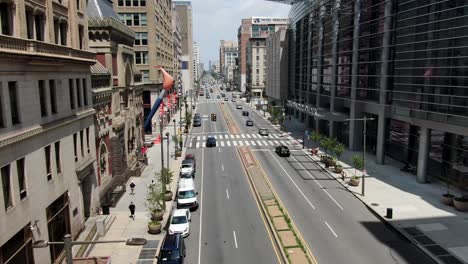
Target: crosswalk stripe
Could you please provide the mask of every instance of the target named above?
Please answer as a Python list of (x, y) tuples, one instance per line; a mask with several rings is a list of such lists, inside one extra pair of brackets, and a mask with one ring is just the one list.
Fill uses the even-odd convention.
[(245, 145), (247, 146), (251, 146), (250, 145), (249, 141), (245, 141)]
[[(256, 142), (255, 141), (251, 141), (251, 144), (254, 146), (256, 146)], [(257, 141), (257, 143), (258, 143), (258, 142)]]
[(225, 142), (227, 143), (227, 146), (231, 146), (231, 145), (230, 141)]
[(275, 145), (273, 141), (266, 141), (272, 146), (274, 146)]
[(200, 136), (198, 136), (196, 138), (198, 142), (200, 140)]
[(258, 135), (256, 134), (252, 134), (253, 139), (254, 138), (258, 138)]
[(282, 144), (276, 140), (272, 141), (277, 145)]
[(244, 140), (245, 139), (245, 135), (243, 134), (241, 134), (241, 136)]
[(265, 144), (265, 146), (268, 146), (267, 141), (262, 141), (263, 144)]
[(225, 142), (221, 141), (220, 142), (221, 147), (224, 147), (224, 143)]
[(240, 135), (236, 135), (236, 138), (239, 139), (240, 139)]
[(217, 139), (217, 135), (213, 135), (214, 138)]
[(196, 144), (196, 148), (200, 148), (199, 147), (200, 142), (197, 142)]
[(262, 142), (261, 141), (257, 141), (257, 144), (260, 146), (262, 146)]
[(233, 145), (236, 146), (237, 146), (237, 142), (235, 141), (233, 141)]
[(244, 145), (242, 141), (240, 141), (238, 142), (240, 146), (243, 146)]
[(202, 136), (202, 140), (205, 141), (206, 140), (206, 136)]
[(277, 139), (279, 139), (279, 136), (276, 134), (272, 135)]
[(235, 138), (234, 135), (230, 135), (231, 139), (234, 139)]
[(225, 136), (225, 139), (229, 139), (229, 135), (225, 134), (227, 135), (223, 135)]

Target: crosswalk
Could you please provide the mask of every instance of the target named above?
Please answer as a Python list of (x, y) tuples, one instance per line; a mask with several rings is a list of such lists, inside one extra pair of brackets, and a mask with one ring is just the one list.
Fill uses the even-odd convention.
[[(294, 146), (300, 144), (290, 136), (284, 136), (276, 134), (271, 134), (268, 136), (262, 136), (258, 134), (240, 134), (236, 135), (228, 134), (217, 134), (212, 136), (216, 138), (217, 143), (217, 147), (236, 147), (240, 146), (263, 147), (272, 147), (281, 145)], [(206, 143), (207, 135), (201, 135), (199, 136), (192, 136), (189, 143), (189, 148), (206, 148)]]
[(199, 104), (208, 103), (216, 103), (223, 102), (225, 101), (223, 97), (222, 99), (209, 99), (201, 100), (200, 99)]

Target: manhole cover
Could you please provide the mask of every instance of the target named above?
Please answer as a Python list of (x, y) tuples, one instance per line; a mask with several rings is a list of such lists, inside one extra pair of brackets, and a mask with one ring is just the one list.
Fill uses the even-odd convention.
[(371, 203), (372, 206), (379, 206), (379, 204), (377, 203)]

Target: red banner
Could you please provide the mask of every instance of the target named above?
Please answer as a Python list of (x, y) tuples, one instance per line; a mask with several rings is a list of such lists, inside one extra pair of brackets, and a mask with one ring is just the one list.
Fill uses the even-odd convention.
[(160, 117), (163, 117), (164, 115), (164, 102), (161, 102), (160, 108), (160, 112), (158, 113), (160, 113)]

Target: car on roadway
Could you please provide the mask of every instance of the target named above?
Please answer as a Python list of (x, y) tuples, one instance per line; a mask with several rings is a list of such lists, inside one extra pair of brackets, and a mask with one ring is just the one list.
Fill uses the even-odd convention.
[(195, 211), (198, 207), (197, 198), (198, 192), (196, 192), (194, 183), (193, 179), (189, 178), (181, 178), (179, 181), (178, 185), (177, 198), (177, 208), (179, 209), (183, 208), (187, 208), (191, 211)]
[(224, 97), (226, 96), (225, 93), (221, 93), (221, 96)]
[(187, 209), (177, 209), (173, 211), (173, 212), (169, 228), (168, 230), (169, 234), (180, 234), (184, 237), (187, 237), (190, 233), (190, 228), (191, 214), (189, 210)]
[(206, 147), (216, 147), (216, 138), (213, 136), (211, 135), (207, 137), (206, 143)]
[(183, 264), (186, 254), (186, 248), (185, 244), (184, 239), (181, 234), (167, 234), (164, 239), (159, 254), (156, 258), (158, 259), (157, 264)]
[(154, 144), (155, 143), (151, 140), (145, 140), (143, 144), (145, 147), (152, 147)]
[(245, 116), (249, 116), (249, 112), (247, 111), (242, 111), (242, 115)]
[(246, 122), (246, 126), (253, 126), (253, 121), (251, 120), (247, 120)]
[(185, 159), (182, 161), (180, 173), (182, 179), (183, 178), (194, 178), (196, 169), (193, 160), (189, 159)]
[(269, 133), (268, 129), (264, 128), (260, 128), (258, 132), (261, 136), (268, 136), (269, 134)]
[(232, 97), (231, 102), (236, 102), (235, 98), (233, 98)]
[(196, 127), (200, 127), (201, 125), (201, 119), (199, 116), (198, 118), (196, 117), (195, 116), (193, 126)]
[(236, 107), (236, 109), (242, 109), (242, 105), (241, 104), (237, 104)]
[(201, 118), (201, 114), (199, 113), (195, 113), (194, 116), (194, 118), (198, 118), (196, 117)]
[(283, 145), (279, 146), (278, 145), (275, 149), (275, 152), (281, 157), (288, 157), (290, 156), (290, 152), (288, 147)]
[(207, 94), (206, 97), (208, 99), (210, 99), (210, 94)]
[(218, 96), (215, 98), (220, 99), (221, 98), (220, 95), (216, 95)]
[(229, 101), (229, 99), (227, 98), (225, 98), (224, 101)]

